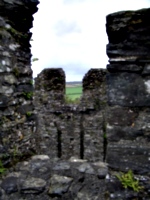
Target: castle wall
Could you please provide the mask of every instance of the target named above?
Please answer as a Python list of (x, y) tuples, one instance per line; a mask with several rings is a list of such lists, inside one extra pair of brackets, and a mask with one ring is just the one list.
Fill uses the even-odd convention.
[[(148, 184), (150, 167), (150, 161), (149, 157), (150, 153), (149, 126), (150, 113), (149, 106), (150, 101), (149, 84), (150, 78), (149, 74), (150, 54), (149, 34), (150, 30), (150, 25), (147, 20), (150, 16), (150, 8), (137, 11), (124, 11), (108, 15), (107, 20), (106, 28), (108, 36), (109, 42), (107, 46), (107, 54), (109, 57), (109, 64), (107, 68), (109, 72), (107, 76), (108, 96), (108, 103), (109, 105), (106, 116), (107, 125), (106, 129), (107, 135), (107, 143), (108, 141), (107, 150), (106, 161), (109, 165), (109, 167), (115, 171), (122, 171), (133, 170), (136, 174), (140, 175), (139, 180), (141, 180), (145, 175), (145, 180), (144, 185)], [(119, 187), (115, 192), (113, 191), (113, 197), (116, 199), (119, 192)], [(122, 193), (122, 198), (126, 198), (131, 195)], [(118, 184), (114, 181), (113, 190)], [(111, 181), (113, 181), (114, 177), (113, 175)]]
[[(62, 69), (55, 69), (44, 69), (38, 76), (35, 81), (35, 91), (34, 104), (37, 109), (38, 122), (38, 126), (37, 133), (38, 137), (39, 153), (49, 155), (52, 159), (55, 158), (69, 159), (70, 157), (74, 157), (82, 159), (86, 159), (90, 161), (96, 161), (100, 160), (103, 161), (104, 157), (104, 135), (103, 127), (104, 125), (103, 107), (106, 103), (106, 99), (100, 94), (105, 92), (104, 87), (105, 84), (106, 70), (96, 69), (90, 70), (85, 76), (83, 80), (83, 94), (80, 102), (78, 105), (74, 105), (66, 103), (65, 98), (65, 75)], [(47, 73), (51, 78), (45, 76)]]
[[(31, 34), (29, 30), (32, 26), (33, 15), (37, 10), (38, 0), (25, 1), (11, 0), (0, 0), (0, 175), (2, 175), (0, 182), (0, 199), (5, 200), (10, 199), (15, 200), (25, 199), (29, 200), (36, 199), (44, 200), (55, 199), (93, 200), (98, 199), (105, 200), (116, 199), (149, 199), (150, 193), (150, 166), (149, 123), (150, 115), (149, 104), (150, 100), (149, 81), (149, 53), (150, 47), (149, 41), (150, 25), (148, 20), (150, 17), (150, 9), (145, 9), (137, 11), (124, 11), (108, 15), (106, 27), (109, 43), (107, 46), (107, 52), (109, 59), (109, 65), (107, 65), (107, 70), (101, 69), (92, 69), (87, 72), (83, 79), (83, 92), (79, 105), (67, 104), (65, 100), (65, 73), (61, 68), (55, 69), (45, 69), (38, 75), (33, 88), (32, 79), (30, 42)], [(115, 175), (121, 172), (126, 172), (132, 170), (136, 179), (143, 188), (140, 192), (134, 191), (132, 187), (125, 189)], [(4, 167), (9, 167), (5, 175), (3, 173)]]
[(33, 136), (34, 119), (29, 115), (32, 115), (34, 108), (32, 101), (33, 93), (32, 75), (31, 64), (31, 55), (30, 46), (29, 42), (32, 34), (29, 30), (32, 26), (32, 21), (33, 19), (32, 14), (37, 11), (37, 7), (38, 1), (5, 1), (1, 0), (0, 3), (0, 157), (6, 165), (11, 164), (12, 160), (18, 158), (27, 157), (34, 154), (36, 150), (35, 143), (35, 139)]

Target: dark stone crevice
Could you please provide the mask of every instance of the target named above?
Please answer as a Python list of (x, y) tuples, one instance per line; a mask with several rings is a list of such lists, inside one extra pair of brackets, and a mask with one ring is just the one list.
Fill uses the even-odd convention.
[(57, 154), (58, 158), (61, 158), (62, 154), (62, 133), (58, 126), (56, 122), (55, 121), (55, 126), (57, 129)]
[(103, 118), (103, 124), (102, 128), (103, 132), (103, 151), (104, 149), (103, 154), (103, 160), (105, 163), (107, 151), (107, 143), (108, 143), (107, 139), (106, 126), (106, 121), (104, 115)]
[(59, 129), (58, 132), (58, 141), (57, 139), (58, 143), (58, 158), (61, 158), (62, 154), (62, 150), (61, 139), (62, 133)]
[(81, 113), (80, 127), (80, 158), (83, 159), (84, 159), (84, 133), (83, 120), (83, 116)]

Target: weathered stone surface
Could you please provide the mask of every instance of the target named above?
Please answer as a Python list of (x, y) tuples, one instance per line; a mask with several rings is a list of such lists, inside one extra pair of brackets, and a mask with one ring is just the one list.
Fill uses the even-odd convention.
[[(136, 11), (124, 11), (107, 16), (107, 23), (106, 27), (108, 35), (109, 43), (107, 46), (107, 52), (110, 64), (106, 66), (109, 72), (107, 75), (107, 83), (108, 87), (107, 90), (109, 107), (107, 107), (106, 116), (106, 139), (107, 137), (106, 161), (111, 169), (107, 195), (108, 199), (149, 199), (149, 192), (145, 186), (149, 181), (149, 170), (150, 161), (149, 157), (150, 153), (149, 142), (149, 104), (150, 100), (149, 89), (149, 65), (150, 61), (149, 52), (150, 48), (149, 43), (149, 37), (150, 25), (147, 21), (147, 17), (149, 17), (149, 8)], [(113, 176), (115, 171), (127, 171), (130, 169), (137, 175), (140, 182), (144, 186), (144, 190), (138, 193), (130, 189), (124, 190), (118, 180)]]
[(24, 193), (34, 194), (38, 194), (44, 191), (44, 190), (46, 186), (46, 181), (42, 179), (38, 178), (30, 177), (28, 178), (21, 183), (21, 192)]
[(123, 148), (123, 143), (120, 144), (109, 145), (107, 151), (109, 152), (107, 155), (107, 161), (112, 169), (124, 171), (124, 170), (128, 170), (131, 169), (137, 173), (144, 175), (149, 175), (149, 174), (150, 166), (149, 168), (150, 163), (149, 158), (150, 150), (147, 146), (143, 146), (139, 147), (139, 145), (125, 144)]
[(8, 105), (9, 98), (5, 95), (1, 95), (0, 98), (0, 108), (7, 107)]
[(59, 90), (57, 91), (62, 91), (63, 94), (65, 91), (65, 76), (64, 71), (60, 68), (51, 68), (49, 69), (44, 69), (38, 76), (35, 80), (35, 87), (38, 89), (46, 89), (44, 90), (49, 91), (53, 90), (55, 91)]
[(99, 89), (104, 81), (105, 81), (105, 77), (106, 73), (107, 73), (105, 69), (90, 69), (84, 77), (83, 80), (83, 91), (89, 90), (97, 88)]
[(29, 120), (26, 114), (33, 111), (33, 104), (27, 96), (33, 92), (33, 85), (31, 84), (32, 78), (32, 73), (30, 61), (31, 56), (30, 43), (30, 39), (32, 35), (29, 30), (32, 26), (33, 17), (32, 16), (37, 10), (38, 0), (23, 1), (13, 0), (8, 1), (6, 0), (0, 0), (0, 130), (3, 135), (0, 145), (2, 150), (0, 153), (0, 157), (3, 163), (11, 165), (15, 160), (30, 156), (32, 150), (32, 153), (36, 151), (34, 148), (35, 146), (33, 136), (31, 136), (32, 130), (34, 126), (35, 122), (33, 121), (36, 119)]
[(34, 108), (32, 104), (27, 104), (25, 105), (20, 106), (17, 108), (17, 112), (23, 115), (25, 115), (29, 112), (32, 112), (33, 108)]
[(149, 84), (149, 80), (146, 78), (144, 78), (137, 74), (133, 73), (129, 73), (123, 72), (125, 73), (119, 73), (111, 74), (107, 76), (108, 90), (108, 101), (110, 105), (114, 105), (129, 106), (129, 107), (134, 106), (150, 106), (150, 99)]
[[(27, 161), (23, 162), (17, 164), (15, 168), (15, 172), (7, 172), (7, 176), (3, 178), (2, 184), (0, 181), (0, 187), (1, 195), (4, 200), (7, 199), (7, 192), (11, 200), (15, 199), (19, 200), (23, 198), (28, 200), (36, 198), (44, 200), (45, 199), (49, 200), (54, 199), (82, 199), (82, 197), (86, 199), (104, 199), (105, 183), (104, 185), (106, 175), (108, 174), (108, 169), (106, 163), (100, 162), (93, 163), (73, 158), (70, 161), (66, 160), (58, 160), (57, 162), (53, 162), (47, 155), (38, 155), (33, 157)], [(9, 170), (14, 171), (13, 168)], [(46, 171), (43, 169), (49, 169)], [(90, 172), (92, 168), (92, 173)]]
[(69, 170), (71, 167), (69, 163), (67, 162), (62, 162), (57, 164), (56, 164), (53, 169), (53, 170), (57, 170), (55, 171), (60, 170)]
[(73, 179), (69, 177), (56, 175), (53, 175), (50, 180), (50, 183), (51, 185), (49, 189), (49, 194), (52, 195), (59, 195), (61, 196), (62, 194), (67, 192), (70, 186), (72, 181), (73, 181)]
[(125, 108), (123, 108), (115, 106), (116, 107), (110, 107), (108, 116), (107, 125), (106, 129), (107, 133), (108, 146), (107, 151), (107, 161), (111, 167), (111, 168), (115, 168), (117, 170), (121, 169), (122, 170), (132, 169), (140, 174), (149, 174), (149, 161), (150, 163), (149, 156), (150, 152), (149, 143), (149, 110), (145, 110), (141, 111), (137, 109)]
[(131, 62), (132, 61), (142, 61), (146, 60), (149, 61), (149, 53), (150, 45), (148, 41), (149, 41), (149, 32), (150, 28), (149, 23), (147, 20), (149, 18), (150, 14), (149, 9), (141, 9), (143, 10), (133, 11), (123, 11), (121, 12), (108, 15), (107, 18), (106, 30), (108, 35), (109, 43), (107, 46), (107, 54), (110, 58), (110, 62), (127, 61)]
[[(53, 123), (53, 120), (55, 120), (54, 116), (52, 115), (39, 114), (41, 113), (38, 114), (37, 129), (36, 131), (37, 135), (36, 139), (37, 143), (37, 151), (41, 154), (47, 153), (48, 154), (50, 158), (55, 159), (57, 156), (58, 158), (58, 133), (57, 129)], [(50, 122), (49, 118), (50, 119), (51, 117), (51, 122)], [(48, 124), (47, 126), (45, 125)]]
[(83, 172), (89, 174), (94, 174), (94, 170), (88, 163), (84, 163), (80, 165), (78, 169), (80, 171), (78, 172)]
[[(78, 158), (80, 158), (81, 150), (81, 146), (80, 148), (81, 141), (80, 137), (81, 131), (80, 129), (82, 121), (81, 120), (80, 116), (72, 113), (70, 113), (70, 117), (68, 113), (68, 118), (64, 119), (65, 120), (60, 120), (59, 126), (57, 123), (57, 127), (60, 127), (61, 133), (61, 142), (62, 148), (61, 157), (64, 159), (68, 159), (72, 156), (74, 156)], [(59, 128), (58, 129), (59, 131)]]
[[(65, 99), (65, 73), (61, 68), (55, 69), (44, 69), (35, 80), (35, 86), (33, 89), (32, 79), (30, 43), (29, 42), (32, 35), (29, 30), (32, 26), (33, 15), (37, 10), (38, 0), (23, 1), (15, 0), (0, 0), (0, 102), (0, 172), (2, 176), (0, 183), (0, 200), (36, 200), (58, 200), (62, 199), (69, 200), (71, 199), (76, 200), (137, 199), (145, 200), (149, 199), (150, 193), (150, 122), (150, 111), (149, 107), (150, 93), (149, 66), (150, 60), (150, 46), (149, 39), (150, 25), (148, 20), (150, 16), (149, 9), (145, 9), (137, 11), (124, 11), (107, 16), (107, 30), (109, 42), (107, 46), (107, 52), (110, 64), (106, 66), (108, 70), (100, 69), (92, 69), (83, 77), (83, 93), (79, 105), (66, 104)], [(143, 187), (142, 191), (138, 193), (122, 187), (115, 175), (119, 171), (127, 172), (130, 168), (135, 173), (135, 177)], [(9, 168), (6, 174), (2, 174), (4, 167)]]
[[(26, 1), (20, 0), (22, 1), (14, 0), (9, 1), (7, 0), (1, 0), (0, 4), (1, 10), (0, 9), (2, 18), (3, 17), (7, 17), (8, 25), (10, 21), (14, 28), (21, 32), (27, 32), (32, 26), (32, 19), (33, 21), (32, 14), (34, 14), (36, 11), (37, 13), (37, 7), (36, 7), (39, 2), (38, 0), (34, 0)], [(14, 10), (16, 10), (18, 11), (14, 13)], [(28, 15), (25, 14), (28, 13)]]
[[(107, 65), (107, 69), (110, 73), (123, 72), (128, 72), (141, 73), (142, 71), (143, 70), (143, 73), (146, 74), (147, 70), (146, 71), (147, 67), (145, 65), (145, 68), (142, 63), (138, 64), (123, 62), (118, 62), (114, 64), (109, 64)], [(144, 71), (143, 69), (144, 68)]]
[(84, 135), (83, 139), (84, 147), (84, 159), (90, 160), (93, 161), (103, 161), (104, 157), (104, 148), (103, 150), (104, 142), (104, 137), (103, 139), (104, 133), (103, 129), (104, 121), (104, 117), (102, 112), (97, 112), (97, 113), (85, 115), (84, 117), (83, 124), (83, 129)]
[(145, 64), (144, 68), (142, 72), (142, 75), (150, 75), (150, 64)]
[(49, 156), (45, 155), (36, 155), (32, 157), (32, 160), (48, 160), (49, 158)]
[(106, 80), (107, 70), (103, 69), (90, 69), (85, 75), (83, 79), (83, 94), (81, 98), (81, 110), (85, 109), (86, 110), (99, 110), (104, 108), (107, 103), (107, 99), (106, 88), (107, 88), (106, 84)]
[(22, 92), (25, 96), (25, 94), (29, 94), (28, 93), (33, 91), (33, 86), (30, 84), (27, 85), (23, 84), (22, 85), (18, 85), (16, 89), (17, 91), (18, 92)]
[(135, 122), (134, 121), (138, 116), (139, 111), (137, 108), (137, 110), (133, 108), (124, 107), (118, 106), (115, 106), (111, 107), (107, 107), (106, 117), (107, 125), (112, 126), (112, 125), (119, 126), (133, 126), (131, 125)]
[(9, 177), (4, 180), (1, 185), (1, 186), (5, 191), (7, 194), (10, 194), (18, 191), (18, 186), (17, 188), (18, 182), (18, 178), (16, 177), (11, 176), (13, 177)]
[(10, 74), (11, 75), (7, 75), (4, 77), (4, 81), (9, 84), (13, 84), (17, 83), (17, 78), (16, 80), (15, 76)]

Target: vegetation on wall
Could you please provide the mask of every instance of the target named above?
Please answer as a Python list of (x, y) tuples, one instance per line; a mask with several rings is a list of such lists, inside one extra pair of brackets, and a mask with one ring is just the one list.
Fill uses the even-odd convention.
[(130, 170), (126, 173), (124, 173), (116, 174), (116, 176), (120, 181), (123, 187), (126, 189), (129, 188), (134, 190), (132, 191), (138, 192), (143, 189), (143, 187), (139, 185), (139, 180), (138, 180), (134, 178), (134, 174), (133, 174), (132, 170)]
[(6, 171), (6, 169), (3, 165), (1, 159), (0, 162), (0, 175), (3, 175)]

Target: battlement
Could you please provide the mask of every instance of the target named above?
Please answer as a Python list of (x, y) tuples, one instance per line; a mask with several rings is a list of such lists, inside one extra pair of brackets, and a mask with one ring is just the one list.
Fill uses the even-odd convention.
[[(144, 9), (136, 11), (124, 11), (108, 15), (106, 27), (109, 43), (107, 46), (107, 54), (109, 57), (109, 63), (106, 69), (92, 69), (87, 72), (83, 79), (83, 92), (79, 105), (66, 105), (65, 98), (65, 74), (62, 68), (54, 69), (44, 69), (35, 80), (34, 87), (32, 81), (30, 42), (31, 34), (29, 30), (32, 26), (33, 15), (37, 10), (38, 0), (21, 1), (15, 0), (8, 1), (4, 0), (0, 0), (0, 42), (0, 145), (0, 159), (4, 167), (12, 167), (5, 178), (5, 175), (0, 183), (0, 198), (4, 200), (9, 198), (18, 200), (22, 198), (33, 200), (35, 196), (39, 199), (84, 199), (121, 199), (131, 198), (144, 200), (149, 198), (150, 174), (150, 139), (149, 141), (150, 125), (150, 50), (149, 36), (150, 30), (150, 24), (148, 20), (150, 17), (150, 9)], [(120, 171), (127, 172), (129, 169), (133, 171), (144, 188), (140, 193), (129, 190), (124, 190), (114, 174)]]

